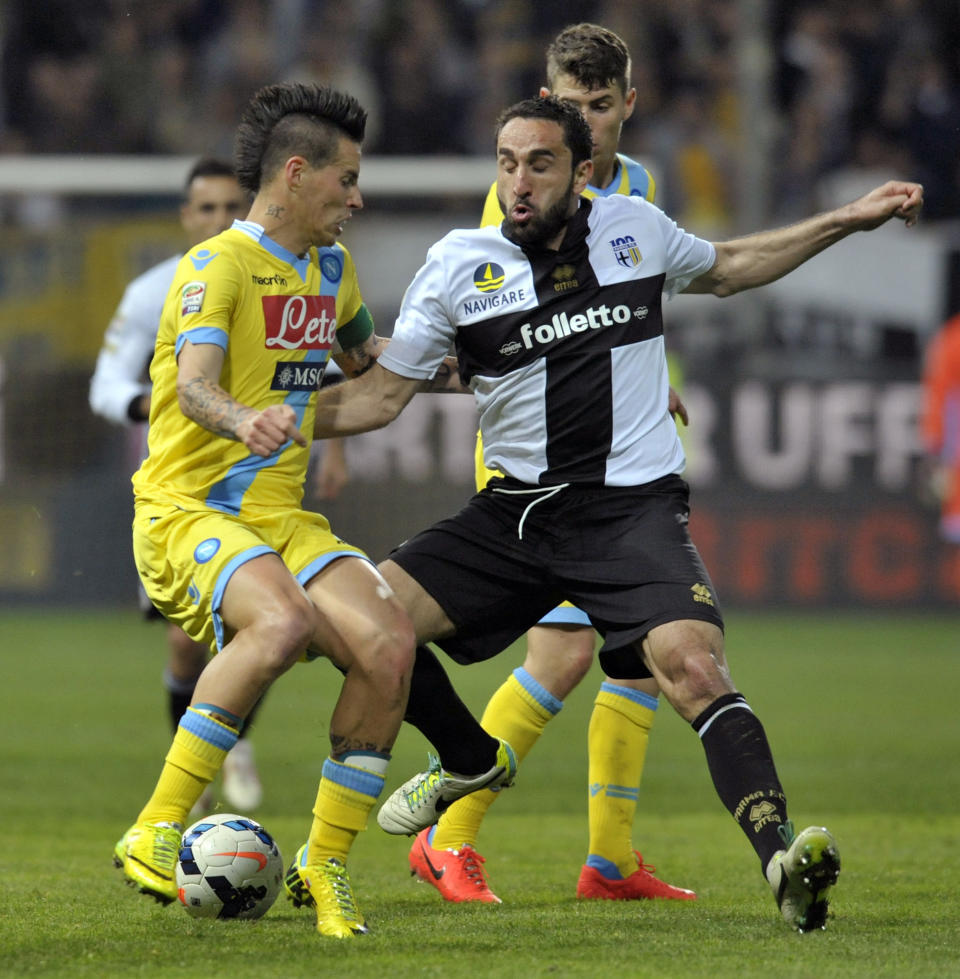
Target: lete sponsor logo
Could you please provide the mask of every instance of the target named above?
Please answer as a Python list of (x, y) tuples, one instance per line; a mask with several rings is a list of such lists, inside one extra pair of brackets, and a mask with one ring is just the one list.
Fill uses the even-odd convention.
[(335, 298), (331, 296), (299, 295), (295, 296), (262, 296), (265, 325), (265, 347), (270, 348), (323, 350), (332, 347), (337, 327)]

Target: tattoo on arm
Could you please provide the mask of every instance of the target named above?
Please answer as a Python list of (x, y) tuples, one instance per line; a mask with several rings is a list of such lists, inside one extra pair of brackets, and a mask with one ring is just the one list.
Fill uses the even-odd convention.
[(186, 384), (181, 393), (181, 402), (185, 414), (198, 424), (219, 436), (234, 440), (239, 440), (236, 431), (243, 419), (254, 413), (253, 409), (239, 403), (218, 385), (203, 377), (195, 377)]
[(425, 392), (442, 393), (471, 393), (469, 388), (465, 387), (459, 377), (459, 366), (456, 357), (446, 357), (437, 370), (434, 377), (422, 383), (420, 390)]
[(445, 391), (448, 387), (452, 373), (450, 366), (445, 362), (440, 365), (432, 379), (425, 381), (422, 390), (429, 392)]
[(345, 362), (341, 366), (347, 376), (351, 378), (358, 377), (370, 369), (376, 360), (365, 343), (344, 350), (342, 356)]

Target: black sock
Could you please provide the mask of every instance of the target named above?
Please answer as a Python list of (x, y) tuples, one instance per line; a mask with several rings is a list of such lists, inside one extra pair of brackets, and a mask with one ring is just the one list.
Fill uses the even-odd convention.
[(719, 697), (691, 723), (701, 739), (714, 785), (721, 800), (737, 821), (757, 853), (764, 871), (772, 855), (785, 845), (777, 829), (787, 821), (786, 799), (777, 775), (771, 751), (763, 727), (739, 692)]
[(241, 727), (239, 737), (244, 738), (248, 736), (254, 720), (258, 713), (263, 701), (265, 694), (254, 704), (252, 709), (250, 710)]
[(176, 734), (181, 719), (191, 702), (196, 682), (172, 681), (168, 678), (167, 685), (169, 714), (174, 734)]
[(437, 751), (444, 769), (460, 774), (469, 775), (485, 772), (495, 764), (498, 747), (497, 739), (486, 733), (457, 694), (444, 670), (431, 649), (425, 646), (418, 646), (407, 709), (404, 719), (419, 730), (431, 743)]

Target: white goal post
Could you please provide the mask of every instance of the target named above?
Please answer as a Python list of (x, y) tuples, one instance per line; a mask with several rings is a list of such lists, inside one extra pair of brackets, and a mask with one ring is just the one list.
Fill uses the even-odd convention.
[[(196, 156), (72, 155), (11, 155), (0, 155), (0, 194), (43, 194), (81, 196), (142, 196), (180, 194), (187, 173), (196, 160)], [(428, 197), (485, 195), (496, 173), (492, 155), (474, 156), (363, 157), (361, 172), (361, 191), (368, 194), (399, 197)]]

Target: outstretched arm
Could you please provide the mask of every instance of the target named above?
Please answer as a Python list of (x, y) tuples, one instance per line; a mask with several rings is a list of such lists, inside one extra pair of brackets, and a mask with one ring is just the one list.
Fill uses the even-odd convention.
[(355, 434), (383, 427), (396, 417), (422, 385), (420, 380), (403, 377), (375, 363), (367, 371), (354, 379), (321, 390), (317, 397), (314, 433), (315, 439)]
[(872, 230), (894, 218), (902, 219), (908, 228), (916, 224), (923, 202), (922, 185), (908, 182), (890, 181), (849, 204), (780, 229), (762, 232), (715, 245), (717, 258), (711, 269), (694, 279), (684, 291), (688, 293), (710, 293), (723, 297), (748, 289), (764, 285), (782, 277), (820, 252), (854, 232)]

